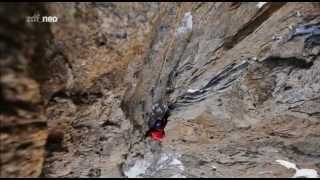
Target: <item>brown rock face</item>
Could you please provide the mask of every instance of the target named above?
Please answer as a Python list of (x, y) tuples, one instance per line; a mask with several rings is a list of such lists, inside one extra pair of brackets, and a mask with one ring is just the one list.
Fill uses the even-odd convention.
[[(0, 40), (1, 45), (0, 48), (1, 53), (0, 62), (1, 73), (0, 84), (0, 164), (0, 177), (38, 177), (41, 173), (44, 160), (44, 147), (47, 136), (46, 120), (43, 112), (42, 97), (40, 93), (40, 85), (41, 81), (37, 77), (46, 76), (37, 70), (37, 66), (46, 69), (46, 66), (41, 66), (41, 50), (45, 45), (45, 39), (49, 39), (48, 27), (44, 25), (34, 24), (28, 24), (25, 17), (30, 16), (37, 11), (45, 14), (45, 9), (41, 4), (35, 5), (22, 4), (18, 5), (8, 4), (0, 4), (0, 10), (1, 21)], [(36, 77), (34, 71), (38, 71)]]
[[(295, 163), (300, 168), (320, 170), (319, 145), (320, 139), (320, 46), (320, 3), (265, 3), (261, 2), (197, 3), (178, 3), (48, 3), (29, 6), (0, 4), (0, 19), (1, 99), (0, 155), (1, 177), (215, 177), (291, 177), (295, 172), (279, 165), (276, 160), (284, 160)], [(145, 134), (155, 120), (155, 116), (167, 118), (166, 136), (161, 142), (145, 139)], [(26, 23), (24, 18), (40, 11), (41, 15), (59, 17), (56, 23)]]

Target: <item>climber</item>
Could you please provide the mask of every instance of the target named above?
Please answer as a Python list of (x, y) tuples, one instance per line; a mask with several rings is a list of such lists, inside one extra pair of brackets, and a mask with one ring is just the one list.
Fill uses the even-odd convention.
[(149, 131), (147, 132), (147, 136), (155, 140), (161, 140), (165, 135), (164, 129), (167, 123), (168, 113), (168, 107), (165, 105), (159, 102), (154, 105), (152, 109), (152, 114), (150, 118), (148, 123), (149, 127)]
[(163, 122), (161, 121), (157, 121), (155, 127), (152, 128), (148, 131), (147, 136), (153, 139), (154, 140), (160, 140), (165, 137), (165, 130), (164, 132)]

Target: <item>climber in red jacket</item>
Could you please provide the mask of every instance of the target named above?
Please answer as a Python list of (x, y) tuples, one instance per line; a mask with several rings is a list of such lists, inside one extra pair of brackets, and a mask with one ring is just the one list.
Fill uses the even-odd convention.
[(155, 127), (153, 127), (148, 131), (147, 136), (153, 139), (154, 140), (160, 140), (165, 137), (164, 124), (161, 120), (157, 120), (154, 126)]
[(167, 123), (167, 119), (169, 115), (168, 107), (167, 105), (160, 102), (157, 103), (153, 105), (151, 115), (148, 122), (149, 130), (147, 133), (147, 137), (149, 137), (153, 139), (154, 140), (160, 140), (165, 137), (165, 132), (164, 130)]

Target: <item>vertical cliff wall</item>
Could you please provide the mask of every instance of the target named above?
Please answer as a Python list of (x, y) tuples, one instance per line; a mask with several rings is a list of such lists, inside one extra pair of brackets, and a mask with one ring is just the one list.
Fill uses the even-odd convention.
[[(320, 140), (320, 62), (319, 58), (320, 28), (319, 3), (294, 3), (234, 2), (184, 3), (46, 3), (42, 6), (21, 6), (21, 18), (33, 13), (35, 8), (42, 13), (58, 17), (57, 23), (21, 24), (6, 17), (2, 22), (1, 40), (3, 49), (1, 69), (1, 101), (1, 158), (1, 176), (19, 177), (26, 176), (61, 177), (291, 177), (296, 172), (279, 164), (283, 160), (294, 163), (300, 168), (306, 168), (313, 172), (320, 170), (319, 158)], [(158, 105), (165, 107), (164, 116), (168, 121), (166, 128), (166, 136), (161, 142), (145, 138), (149, 123), (154, 121), (153, 110)], [(8, 11), (0, 10), (8, 17), (12, 17), (17, 6)], [(34, 163), (21, 167), (27, 154), (36, 154), (23, 163)], [(25, 70), (18, 70), (20, 66)]]

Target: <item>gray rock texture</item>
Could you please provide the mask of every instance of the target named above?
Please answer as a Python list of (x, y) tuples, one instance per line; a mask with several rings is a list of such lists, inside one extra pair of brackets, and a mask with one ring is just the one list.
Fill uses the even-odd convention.
[[(1, 160), (1, 177), (27, 177), (31, 176), (52, 177), (275, 177), (292, 177), (295, 172), (278, 164), (275, 160), (284, 160), (295, 163), (299, 167), (320, 171), (320, 17), (320, 4), (316, 2), (301, 3), (277, 2), (261, 4), (261, 2), (235, 2), (127, 3), (45, 3), (40, 8), (46, 10), (40, 13), (58, 17), (58, 22), (38, 24), (48, 36), (29, 40), (41, 46), (35, 52), (34, 60), (23, 63), (37, 73), (29, 79), (36, 81), (39, 102), (37, 106), (44, 110), (36, 113), (43, 116), (44, 128), (33, 128), (34, 132), (46, 131), (37, 150), (44, 160), (31, 168), (37, 173), (31, 174), (15, 159), (10, 159), (3, 145), (10, 141), (21, 143), (20, 137), (25, 135), (13, 132), (9, 137), (2, 122), (7, 122), (12, 126), (19, 126), (17, 121), (7, 121), (9, 115), (1, 116), (1, 157), (7, 157), (6, 161)], [(144, 136), (154, 120), (156, 106), (163, 107), (158, 115), (167, 119), (166, 136), (162, 141), (154, 141)], [(1, 77), (1, 98), (9, 99), (13, 97), (28, 102), (37, 98), (24, 98), (30, 91), (23, 91), (22, 95), (7, 94), (8, 75)], [(11, 172), (10, 168), (13, 164), (21, 173)], [(10, 65), (1, 63), (1, 68), (10, 69)], [(10, 145), (10, 154), (18, 153)], [(25, 129), (18, 132), (29, 134)], [(34, 152), (25, 148), (26, 153)], [(8, 43), (3, 48), (11, 48)], [(12, 83), (13, 89), (19, 86)], [(7, 106), (10, 110), (16, 107)], [(28, 106), (35, 107), (35, 103)]]

